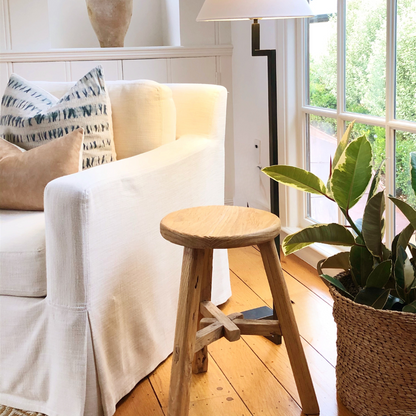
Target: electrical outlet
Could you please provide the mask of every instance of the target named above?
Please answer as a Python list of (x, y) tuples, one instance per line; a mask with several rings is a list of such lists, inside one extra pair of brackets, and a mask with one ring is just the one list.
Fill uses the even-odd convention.
[(255, 139), (254, 141), (255, 159), (255, 163), (258, 165), (256, 166), (261, 166), (261, 141), (257, 139)]

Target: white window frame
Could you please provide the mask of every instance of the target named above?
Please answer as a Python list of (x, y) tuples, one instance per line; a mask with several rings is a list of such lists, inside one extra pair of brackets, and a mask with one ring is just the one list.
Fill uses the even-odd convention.
[[(369, 124), (385, 128), (386, 136), (386, 194), (395, 194), (395, 129), (416, 134), (416, 122), (401, 121), (394, 118), (395, 86), (395, 65), (396, 55), (395, 50), (396, 14), (397, 0), (387, 0), (386, 85), (386, 116), (382, 117), (347, 112), (345, 98), (345, 28), (346, 0), (338, 0), (337, 27), (338, 34), (337, 85), (337, 110), (314, 107), (307, 104), (307, 85), (306, 78), (307, 50), (306, 37), (308, 21), (304, 19), (296, 21), (278, 22), (278, 58), (279, 108), (278, 112), (280, 141), (279, 145), (280, 163), (294, 165), (304, 168), (307, 166), (306, 155), (306, 115), (310, 114), (337, 119), (337, 139), (339, 143), (345, 129), (345, 123), (354, 120), (358, 123)], [(285, 186), (281, 186), (281, 214), (283, 235), (290, 233), (315, 223), (307, 217), (307, 194), (296, 191)], [(329, 256), (342, 249), (315, 244), (311, 248), (300, 251), (298, 255), (314, 266), (320, 258)], [(394, 238), (394, 206), (389, 200), (386, 207), (386, 238), (389, 243)], [(343, 216), (339, 212), (339, 221), (343, 220)]]

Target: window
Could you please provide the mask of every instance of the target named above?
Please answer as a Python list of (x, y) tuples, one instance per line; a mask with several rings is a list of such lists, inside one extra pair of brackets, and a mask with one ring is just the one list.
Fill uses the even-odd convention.
[[(300, 111), (306, 127), (303, 133), (306, 167), (327, 183), (330, 166), (330, 159), (349, 122), (356, 120), (353, 132), (354, 136), (365, 134), (372, 145), (374, 166), (379, 166), (383, 162), (381, 186), (389, 194), (393, 194), (416, 207), (416, 198), (410, 186), (409, 165), (409, 153), (416, 150), (416, 0), (309, 0), (317, 15), (300, 25), (304, 40), (300, 56), (305, 78)], [(305, 208), (305, 222), (329, 222), (343, 220), (335, 204), (327, 199), (308, 195)], [(386, 212), (389, 229), (385, 230), (389, 241), (394, 234), (402, 230), (407, 221), (400, 212), (395, 210), (392, 203), (388, 203)], [(350, 212), (351, 217), (357, 219), (362, 217), (364, 206), (357, 205)]]

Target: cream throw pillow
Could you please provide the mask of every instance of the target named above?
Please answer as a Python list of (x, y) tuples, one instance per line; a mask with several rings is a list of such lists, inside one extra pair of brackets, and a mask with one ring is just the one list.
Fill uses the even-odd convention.
[(48, 182), (59, 177), (75, 173), (81, 170), (82, 163), (83, 129), (78, 129), (65, 136), (57, 139), (46, 144), (27, 151), (22, 151), (16, 146), (3, 139), (0, 139), (0, 209), (28, 210), (44, 210), (44, 190)]

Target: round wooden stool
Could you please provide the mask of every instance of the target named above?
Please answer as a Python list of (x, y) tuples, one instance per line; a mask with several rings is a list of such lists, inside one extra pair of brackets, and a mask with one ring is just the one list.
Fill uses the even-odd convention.
[[(162, 236), (171, 242), (185, 247), (184, 251), (170, 383), (168, 416), (185, 416), (189, 415), (190, 387), (192, 372), (202, 372), (207, 370), (207, 345), (225, 336), (229, 341), (236, 341), (242, 335), (268, 335), (273, 332), (282, 335), (284, 339), (304, 413), (310, 415), (319, 415), (319, 408), (303, 349), (276, 248), (274, 239), (280, 232), (281, 227), (279, 218), (271, 213), (255, 209), (231, 206), (207, 206), (181, 210), (167, 215), (161, 222), (160, 228)], [(235, 313), (227, 316), (211, 302), (211, 286), (213, 249), (224, 249), (250, 246), (255, 244), (259, 247), (279, 320), (275, 321), (250, 320), (242, 319), (242, 313)], [(198, 322), (201, 328), (197, 332)]]

